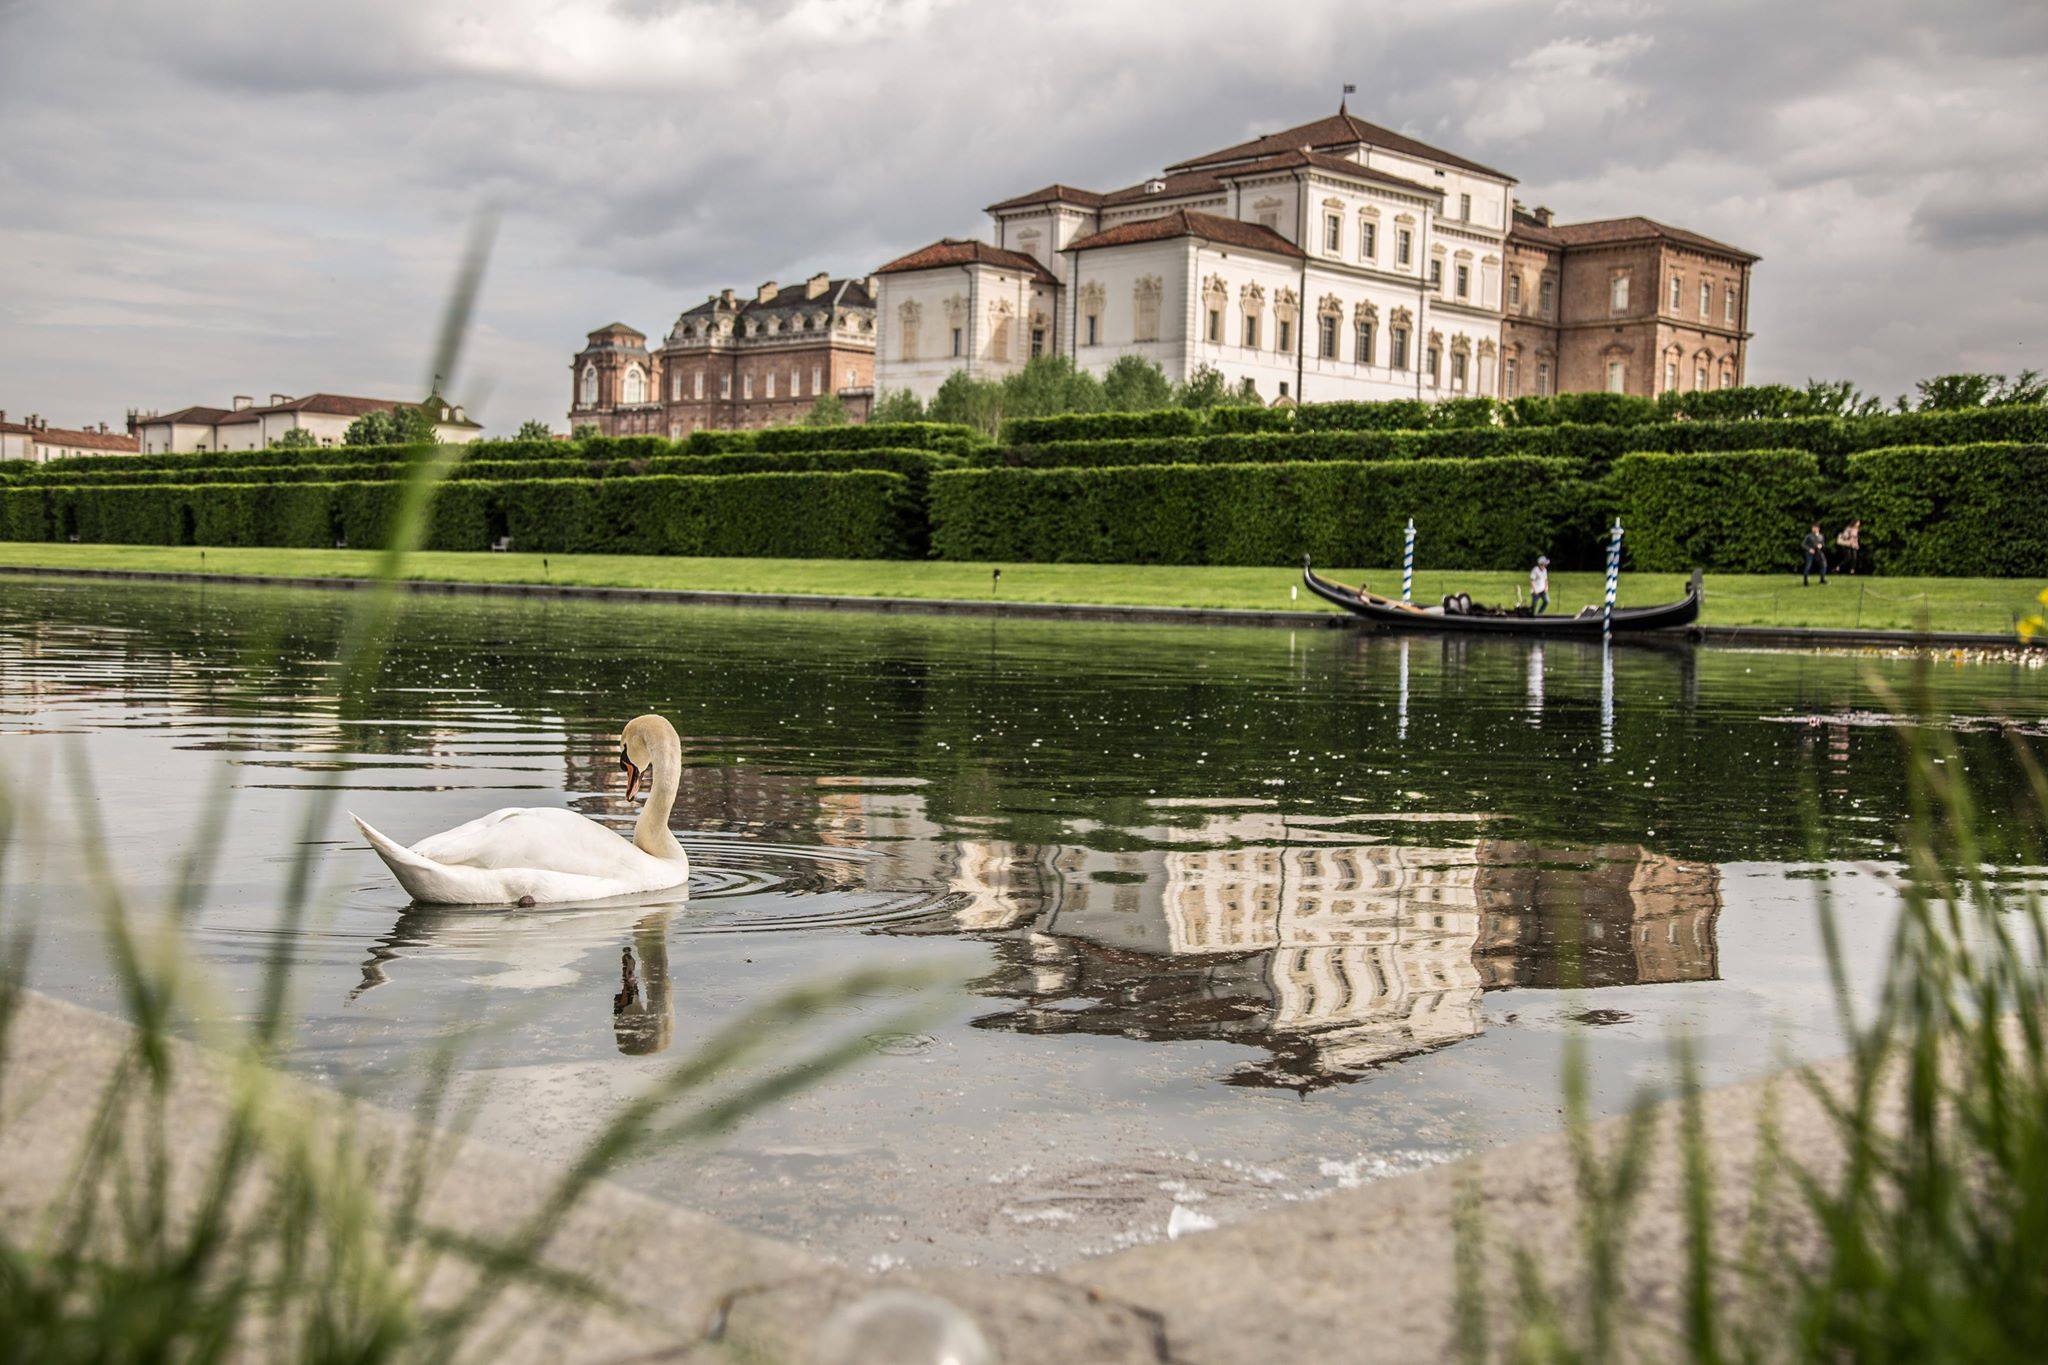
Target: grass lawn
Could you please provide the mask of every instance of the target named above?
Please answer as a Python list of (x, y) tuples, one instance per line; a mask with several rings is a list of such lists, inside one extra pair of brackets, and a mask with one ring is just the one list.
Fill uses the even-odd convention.
[[(1327, 610), (1318, 600), (1294, 593), (1299, 574), (1286, 568), (676, 558), (672, 557), (419, 552), (409, 559), (409, 576), (420, 579), (897, 597), (986, 598), (1042, 602)], [(1711, 624), (1851, 627), (1909, 629), (1926, 623), (1943, 630), (2009, 633), (2016, 617), (2033, 612), (2042, 585), (2024, 580), (1836, 577), (1828, 586), (1801, 587), (1796, 575), (1709, 575), (1704, 619)], [(366, 576), (377, 558), (369, 551), (22, 543), (0, 543), (0, 565), (337, 577)], [(1417, 571), (1416, 599), (1429, 602), (1456, 588), (1484, 601), (1512, 601), (1526, 576), (1510, 572)], [(1623, 574), (1619, 601), (1633, 606), (1675, 599), (1684, 592), (1682, 574)], [(1553, 610), (1569, 613), (1599, 599), (1603, 579), (1596, 573), (1557, 573), (1552, 578)], [(1328, 576), (1391, 594), (1399, 591), (1399, 571), (1328, 569)]]

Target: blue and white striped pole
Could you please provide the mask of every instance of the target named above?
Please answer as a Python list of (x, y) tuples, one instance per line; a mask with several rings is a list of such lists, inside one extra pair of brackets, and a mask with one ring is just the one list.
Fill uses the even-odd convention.
[(1412, 590), (1414, 571), (1416, 529), (1412, 517), (1406, 525), (1404, 552), (1402, 598), (1404, 603), (1412, 603)]
[(1617, 517), (1612, 529), (1612, 537), (1608, 552), (1607, 571), (1603, 617), (1603, 638), (1611, 633), (1611, 620), (1616, 601), (1623, 528)]

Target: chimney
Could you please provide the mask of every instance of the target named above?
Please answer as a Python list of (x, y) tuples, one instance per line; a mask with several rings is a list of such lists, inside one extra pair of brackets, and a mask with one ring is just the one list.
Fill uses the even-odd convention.
[(871, 298), (876, 297), (878, 293), (878, 277), (872, 274), (864, 278), (864, 288)]
[(766, 303), (774, 300), (780, 292), (777, 284), (773, 281), (762, 283), (757, 292), (757, 302)]
[(1551, 226), (1553, 218), (1553, 211), (1546, 206), (1538, 206), (1532, 213), (1539, 225), (1546, 227)]
[(6, 418), (6, 413), (4, 409), (0, 409), (0, 423), (4, 423)]
[(1166, 186), (1164, 180), (1159, 178), (1152, 178), (1145, 183), (1144, 192), (1149, 195), (1164, 193)]
[(283, 405), (293, 400), (290, 395), (273, 392), (270, 396), (270, 405), (274, 406)]
[(736, 299), (735, 292), (730, 288), (726, 288), (721, 293), (719, 298), (725, 308), (732, 308), (736, 306)]
[(244, 411), (250, 409), (253, 405), (253, 397), (245, 395), (237, 395), (232, 398), (232, 410), (237, 411)]
[(830, 279), (829, 272), (820, 272), (806, 280), (805, 291), (806, 299), (815, 299), (828, 292), (830, 285)]

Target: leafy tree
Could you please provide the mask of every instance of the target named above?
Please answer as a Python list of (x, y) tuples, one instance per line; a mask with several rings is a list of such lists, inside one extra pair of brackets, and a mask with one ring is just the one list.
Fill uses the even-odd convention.
[(270, 448), (281, 449), (301, 449), (316, 448), (319, 444), (318, 438), (308, 429), (301, 427), (293, 427), (284, 431), (269, 443)]
[(905, 388), (879, 394), (872, 408), (870, 420), (875, 423), (901, 423), (924, 421), (926, 416), (924, 403), (913, 393)]
[(1003, 415), (1002, 384), (971, 378), (965, 370), (956, 370), (945, 379), (935, 393), (927, 409), (927, 418), (932, 421), (967, 425), (992, 438), (997, 434)]
[(398, 440), (396, 423), (391, 412), (374, 411), (361, 415), (352, 422), (344, 433), (343, 444), (350, 446), (379, 445), (396, 444)]
[(1021, 370), (1001, 382), (1001, 418), (1049, 416), (1072, 412), (1104, 411), (1109, 407), (1102, 383), (1093, 376), (1079, 370), (1064, 356), (1038, 356), (1030, 359)]
[(1233, 396), (1221, 372), (1215, 368), (1205, 364), (1198, 367), (1184, 384), (1177, 386), (1174, 396), (1174, 405), (1192, 409), (1206, 409), (1231, 404)]
[(572, 440), (580, 442), (600, 437), (602, 434), (601, 429), (598, 425), (590, 423), (576, 425), (572, 432)]
[(1859, 417), (1876, 415), (1883, 409), (1882, 399), (1862, 393), (1850, 380), (1822, 381), (1809, 378), (1804, 390), (1805, 414), (1817, 415)]
[(400, 405), (393, 414), (397, 441), (403, 445), (435, 444), (439, 438), (433, 418), (425, 408), (411, 405)]
[(1174, 397), (1173, 388), (1159, 366), (1137, 355), (1124, 355), (1113, 364), (1102, 380), (1105, 410), (1121, 412), (1151, 411), (1171, 405)]
[(515, 439), (522, 441), (552, 441), (552, 431), (546, 422), (535, 419), (530, 419), (521, 423), (515, 434)]
[(841, 426), (849, 424), (851, 419), (846, 407), (836, 395), (830, 392), (819, 395), (805, 416), (803, 424), (809, 427)]
[[(1916, 386), (1918, 401), (1913, 406), (1920, 410), (1953, 410), (1992, 406), (2036, 405), (2048, 401), (2048, 382), (2035, 370), (2025, 370), (2009, 382), (2004, 374), (1961, 373), (1937, 376), (1919, 382)], [(1902, 396), (1899, 406), (1906, 410), (1906, 400)]]

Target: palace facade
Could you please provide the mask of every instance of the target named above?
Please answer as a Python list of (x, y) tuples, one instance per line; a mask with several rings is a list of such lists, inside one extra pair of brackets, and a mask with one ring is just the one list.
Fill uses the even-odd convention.
[(1143, 357), (1180, 382), (1205, 366), (1275, 402), (1541, 394), (1592, 388), (1652, 395), (1665, 389), (1733, 386), (1744, 381), (1752, 253), (1641, 217), (1556, 225), (1547, 209), (1522, 211), (1512, 175), (1359, 119), (1342, 106), (1335, 115), (1175, 163), (1144, 182), (1106, 193), (1055, 184), (990, 205), (990, 240), (942, 239), (880, 267), (874, 306), (874, 385), (929, 397), (953, 371), (1000, 379), (1041, 354), (1061, 354), (1099, 375), (1126, 354)]
[(875, 318), (872, 280), (836, 279), (821, 273), (794, 287), (765, 283), (748, 298), (728, 289), (681, 313), (663, 343), (650, 349), (646, 335), (621, 322), (588, 333), (586, 346), (572, 359), (571, 429), (594, 425), (605, 435), (656, 434), (677, 439), (699, 429), (738, 430), (800, 422), (821, 395), (836, 394), (855, 422), (865, 421), (874, 395)]

